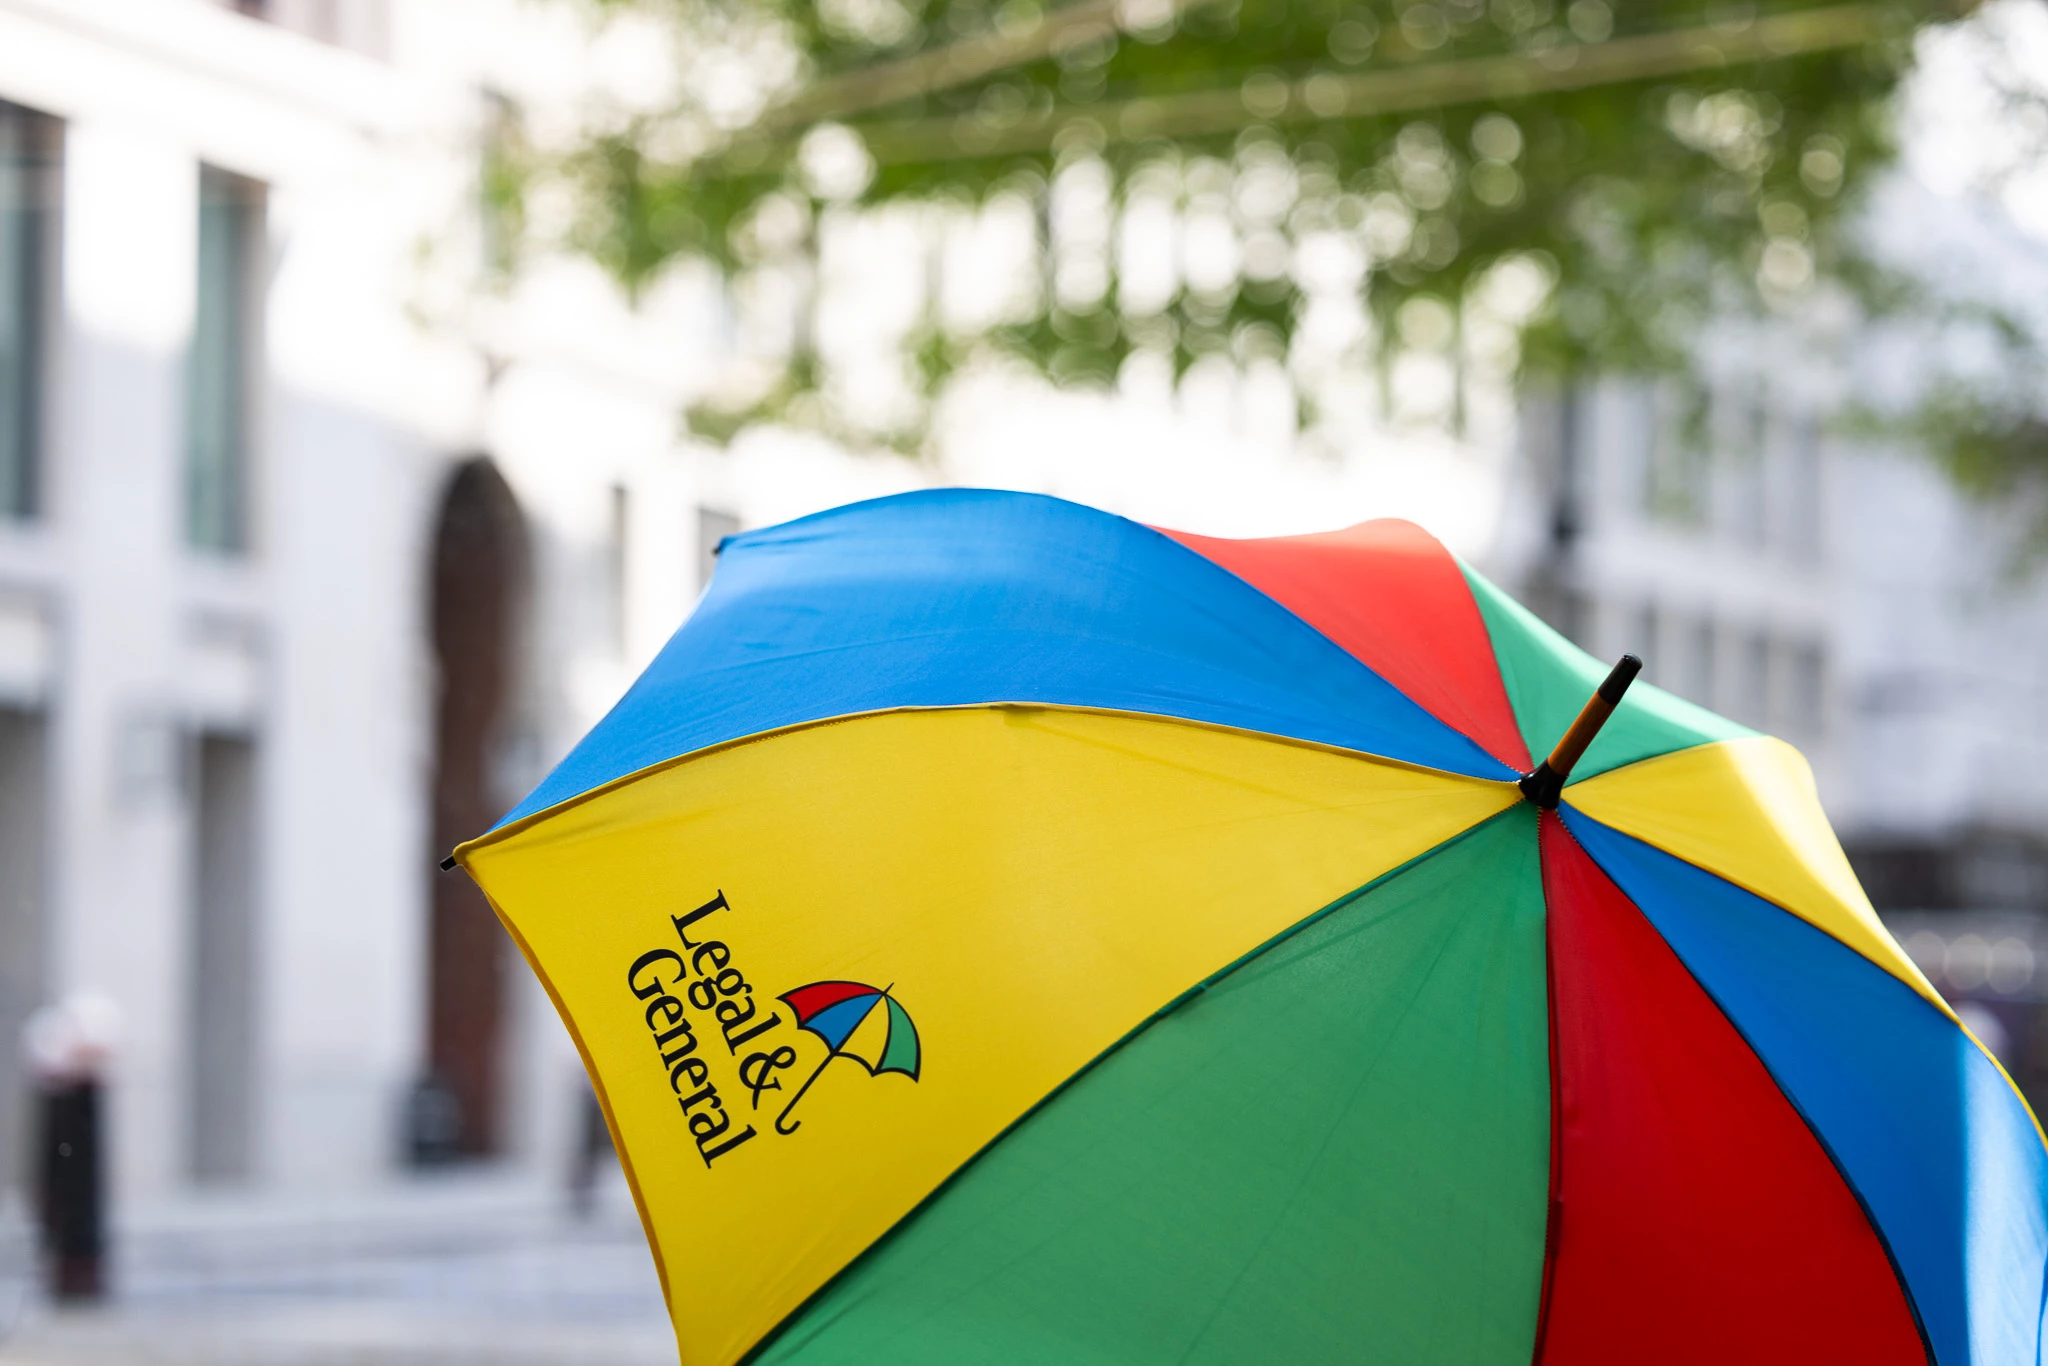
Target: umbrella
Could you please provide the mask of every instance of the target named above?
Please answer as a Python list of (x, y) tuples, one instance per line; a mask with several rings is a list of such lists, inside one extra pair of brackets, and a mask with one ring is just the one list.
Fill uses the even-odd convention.
[(860, 504), (728, 539), (704, 601), (623, 698), (497, 828), (457, 850), (552, 995), (592, 1074), (650, 1241), (684, 1362), (1135, 1363), (2035, 1362), (2048, 1264), (2048, 1152), (2025, 1101), (1879, 923), (1820, 810), (1808, 767), (1793, 748), (1603, 668), (1406, 522), (1250, 542), (1177, 535), (1037, 495), (937, 490)]

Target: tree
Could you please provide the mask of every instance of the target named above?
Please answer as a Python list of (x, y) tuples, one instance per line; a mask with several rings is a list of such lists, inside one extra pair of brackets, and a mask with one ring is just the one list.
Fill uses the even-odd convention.
[[(1048, 10), (1034, 0), (589, 0), (597, 22), (665, 52), (673, 80), (656, 95), (614, 107), (548, 147), (497, 138), (485, 179), (509, 220), (539, 181), (569, 189), (568, 241), (638, 293), (680, 258), (706, 260), (741, 289), (772, 277), (794, 301), (787, 347), (751, 387), (693, 410), (697, 430), (723, 437), (756, 420), (806, 420), (858, 437), (916, 443), (931, 397), (975, 357), (1012, 357), (1062, 383), (1107, 383), (1136, 355), (1182, 372), (1207, 357), (1285, 365), (1309, 424), (1332, 368), (1388, 370), (1413, 352), (1511, 375), (1682, 366), (1708, 317), (1770, 316), (1827, 287), (1879, 307), (1902, 296), (1899, 282), (1866, 259), (1850, 226), (1861, 193), (1893, 158), (1888, 114), (1919, 28), (1944, 16), (1907, 0), (1831, 4), (1660, 0), (1614, 9), (1598, 0), (1079, 0)], [(901, 339), (915, 405), (890, 428), (848, 432), (806, 313), (819, 245), (854, 216), (919, 208), (936, 257), (943, 224), (995, 217), (1022, 224), (1034, 264), (1000, 315), (961, 324), (927, 295)], [(1178, 268), (1115, 250), (1121, 226), (1152, 220), (1178, 231)], [(1314, 318), (1348, 308), (1356, 315), (1337, 356), (1316, 353)]]

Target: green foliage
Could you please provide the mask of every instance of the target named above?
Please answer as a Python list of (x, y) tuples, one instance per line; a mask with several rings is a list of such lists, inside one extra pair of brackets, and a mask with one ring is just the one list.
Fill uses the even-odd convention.
[[(1013, 316), (972, 336), (953, 335), (932, 315), (906, 339), (906, 372), (928, 398), (974, 356), (1007, 355), (1062, 383), (1108, 384), (1135, 351), (1167, 356), (1178, 374), (1205, 357), (1288, 357), (1315, 290), (1302, 250), (1317, 237), (1352, 243), (1364, 267), (1353, 286), (1372, 324), (1363, 359), (1385, 364), (1404, 347), (1457, 355), (1489, 283), (1509, 264), (1542, 283), (1529, 310), (1507, 317), (1509, 366), (1554, 373), (1680, 367), (1704, 319), (1787, 309), (1828, 284), (1882, 303), (1889, 277), (1859, 256), (1848, 229), (1860, 192), (1893, 157), (1888, 114), (1918, 27), (1938, 16), (1906, 0), (1824, 6), (1660, 0), (1613, 9), (1599, 0), (1086, 0), (1045, 11), (1033, 0), (587, 0), (600, 22), (651, 21), (673, 44), (679, 79), (670, 104), (615, 117), (533, 165), (573, 189), (569, 240), (638, 295), (677, 259), (705, 259), (732, 278), (815, 253), (821, 218), (891, 204), (987, 205), (1008, 198), (1034, 206), (1045, 278)], [(1227, 224), (1242, 261), (1228, 279), (1185, 279), (1165, 299), (1134, 300), (1108, 251), (1091, 285), (1055, 280), (1063, 244), (1052, 223), (1053, 186), (1078, 166), (1105, 180), (1108, 216), (1150, 195)], [(727, 437), (747, 423), (818, 407), (827, 376), (801, 326), (782, 375), (738, 407), (692, 415), (698, 431)], [(720, 52), (756, 71), (787, 71), (747, 107), (713, 101), (707, 71)], [(822, 136), (854, 170), (831, 185), (811, 161)]]

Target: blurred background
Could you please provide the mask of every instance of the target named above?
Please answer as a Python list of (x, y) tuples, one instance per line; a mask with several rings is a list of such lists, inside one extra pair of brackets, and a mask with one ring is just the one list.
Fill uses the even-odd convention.
[(1269, 536), (1397, 515), (1418, 521), (1596, 655), (1642, 654), (1652, 682), (1798, 744), (1880, 913), (2036, 1102), (2048, 1092), (2048, 444), (2038, 340), (2048, 314), (2048, 10), (2035, 0), (1968, 6), (1547, 0), (67, 0), (0, 0), (0, 1362), (672, 1362), (656, 1278), (568, 1037), (477, 893), (434, 862), (503, 813), (599, 717), (693, 607), (723, 536), (851, 500), (950, 482), (1043, 491), (1193, 532)]

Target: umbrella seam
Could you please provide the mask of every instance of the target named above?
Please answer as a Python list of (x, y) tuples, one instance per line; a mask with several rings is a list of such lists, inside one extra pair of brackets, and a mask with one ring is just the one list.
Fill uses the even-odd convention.
[[(1163, 528), (1144, 524), (1153, 531), (1237, 578), (1334, 644), (1370, 673), (1423, 711), (1472, 743), (1485, 753), (1511, 768), (1517, 763), (1513, 758), (1501, 755), (1474, 737), (1469, 730), (1417, 699), (1354, 652), (1338, 642), (1299, 611), (1239, 571), (1221, 563), (1180, 539), (1181, 534), (1196, 535), (1200, 533), (1176, 533)], [(1430, 536), (1460, 577), (1475, 620), (1485, 641), (1508, 720), (1517, 740), (1526, 748), (1526, 740), (1521, 736), (1518, 721), (1505, 685), (1484, 613), (1462, 572), (1462, 561), (1436, 538)], [(1231, 538), (1202, 537), (1202, 539), (1230, 542)], [(1287, 540), (1291, 537), (1274, 537), (1251, 540)]]
[(653, 763), (506, 824), (492, 828), (458, 845), (451, 856), (465, 868), (469, 854), (505, 841), (571, 809), (683, 764), (748, 745), (812, 729), (887, 716), (985, 711), (1043, 711), (1122, 718), (1188, 727), (1220, 734), (1242, 736), (1484, 786), (1511, 787), (1516, 779), (1492, 779), (1442, 769), (1320, 741), (1189, 718), (1178, 715), (1048, 702), (997, 700), (943, 705), (887, 707), (817, 718), (734, 738)]

